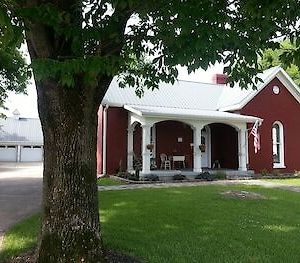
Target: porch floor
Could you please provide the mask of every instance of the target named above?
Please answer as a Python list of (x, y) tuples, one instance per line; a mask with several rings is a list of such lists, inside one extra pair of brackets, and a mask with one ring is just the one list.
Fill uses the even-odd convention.
[[(189, 179), (195, 179), (195, 178), (199, 173), (200, 172), (195, 172), (191, 170), (187, 169), (182, 169), (184, 170), (152, 170), (148, 173), (147, 174), (143, 174), (141, 173), (142, 178), (143, 177), (147, 175), (156, 175), (161, 179), (159, 180), (167, 181), (171, 180), (172, 177), (179, 174), (184, 175)], [(204, 168), (203, 167), (202, 172), (206, 172), (206, 171), (212, 174), (223, 173), (225, 173), (228, 179), (235, 178), (248, 177), (252, 177), (254, 174), (254, 170), (242, 171), (231, 169), (214, 169)]]

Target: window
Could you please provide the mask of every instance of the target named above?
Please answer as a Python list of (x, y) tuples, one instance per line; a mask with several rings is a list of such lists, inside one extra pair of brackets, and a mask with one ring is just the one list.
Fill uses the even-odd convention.
[(276, 168), (285, 168), (284, 159), (284, 137), (283, 126), (281, 122), (277, 121), (273, 123), (272, 130), (272, 136), (273, 148), (272, 146), (273, 152), (273, 167)]
[(15, 149), (17, 147), (15, 146), (7, 146), (7, 148)]

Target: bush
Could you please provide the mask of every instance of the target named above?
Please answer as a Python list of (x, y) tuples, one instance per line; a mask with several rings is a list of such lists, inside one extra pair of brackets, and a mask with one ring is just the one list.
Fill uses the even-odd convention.
[(159, 177), (156, 175), (147, 175), (144, 177), (144, 181), (159, 181)]
[(220, 172), (222, 171), (215, 173), (214, 176), (215, 179), (224, 180), (227, 178), (226, 173), (224, 172)]
[(195, 179), (200, 179), (204, 180), (211, 181), (214, 179), (214, 175), (209, 173), (210, 172), (205, 171), (207, 172), (203, 172), (196, 176)]
[(185, 180), (186, 178), (186, 176), (181, 174), (177, 174), (173, 176), (173, 180)]
[(117, 175), (117, 176), (128, 180), (135, 181), (139, 181), (139, 177), (138, 174), (132, 174), (128, 172), (119, 172)]
[(274, 169), (272, 173), (273, 176), (280, 176), (281, 175), (280, 170), (276, 169)]
[(263, 176), (268, 176), (269, 174), (268, 170), (267, 169), (263, 169), (260, 171), (260, 175)]

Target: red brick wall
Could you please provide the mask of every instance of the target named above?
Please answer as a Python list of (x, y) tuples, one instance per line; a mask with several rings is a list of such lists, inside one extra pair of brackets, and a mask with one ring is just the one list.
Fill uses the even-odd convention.
[[(269, 171), (273, 171), (272, 148), (272, 134), (271, 132), (272, 126), (275, 121), (279, 121), (283, 124), (284, 132), (285, 160), (286, 169), (279, 169), (280, 172), (292, 172), (296, 170), (300, 170), (300, 160), (299, 156), (300, 142), (299, 136), (300, 126), (300, 105), (296, 100), (278, 79), (275, 78), (241, 110), (242, 114), (257, 116), (265, 120), (259, 130), (261, 138), (261, 150), (258, 154), (254, 154), (253, 141), (253, 136), (250, 136), (249, 143), (249, 157), (250, 169), (254, 169), (257, 173), (265, 169)], [(272, 90), (274, 85), (280, 86), (280, 92), (278, 95), (274, 94)]]
[(223, 124), (217, 123), (209, 124), (211, 132), (211, 161), (212, 167), (215, 160), (218, 160), (222, 168), (233, 169), (238, 169), (238, 136), (237, 132), (233, 127)]
[(124, 171), (127, 166), (127, 136), (128, 118), (128, 114), (126, 110), (122, 108), (116, 107), (109, 107), (107, 111), (107, 159), (106, 164), (107, 174), (115, 174), (118, 170), (120, 166)]
[[(186, 159), (186, 166), (192, 168), (193, 166), (193, 151), (190, 145), (193, 141), (193, 131), (190, 126), (185, 124), (181, 122), (173, 121), (165, 121), (156, 124), (156, 162), (160, 168), (160, 153), (164, 153), (168, 155), (185, 155)], [(182, 142), (178, 142), (178, 137), (182, 137)]]

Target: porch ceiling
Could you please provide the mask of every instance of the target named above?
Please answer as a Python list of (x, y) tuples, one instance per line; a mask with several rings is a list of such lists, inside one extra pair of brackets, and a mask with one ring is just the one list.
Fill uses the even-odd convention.
[(229, 121), (244, 122), (253, 123), (258, 120), (262, 122), (263, 120), (257, 117), (226, 112), (219, 111), (205, 110), (199, 110), (178, 108), (160, 107), (151, 106), (129, 105), (124, 105), (125, 109), (139, 116), (148, 117), (159, 117), (172, 118), (176, 117), (182, 119), (193, 119), (213, 121)]

